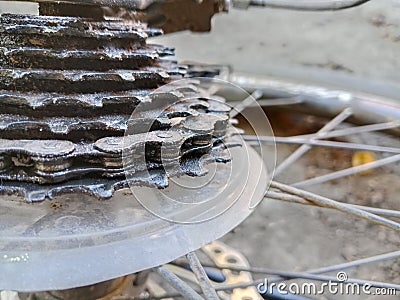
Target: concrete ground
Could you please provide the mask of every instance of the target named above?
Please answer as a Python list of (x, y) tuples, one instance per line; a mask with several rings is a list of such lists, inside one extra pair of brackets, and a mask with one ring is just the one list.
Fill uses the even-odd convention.
[(179, 60), (189, 60), (207, 63), (226, 64), (232, 66), (234, 70), (263, 74), (277, 75), (284, 77), (290, 76), (302, 80), (321, 81), (319, 71), (334, 70), (340, 83), (346, 84), (346, 79), (341, 79), (341, 74), (381, 81), (398, 83), (400, 76), (399, 68), (400, 64), (399, 54), (400, 48), (400, 21), (398, 17), (400, 12), (400, 1), (380, 0), (373, 0), (363, 6), (336, 12), (303, 12), (274, 9), (253, 8), (248, 10), (232, 10), (227, 14), (220, 14), (213, 17), (211, 33), (199, 33), (181, 32), (154, 39), (156, 41), (176, 48), (176, 55)]

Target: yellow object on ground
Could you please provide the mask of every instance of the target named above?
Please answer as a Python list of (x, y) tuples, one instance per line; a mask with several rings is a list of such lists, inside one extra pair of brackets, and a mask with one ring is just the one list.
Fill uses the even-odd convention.
[[(352, 166), (354, 167), (363, 165), (369, 163), (374, 162), (376, 159), (375, 155), (373, 152), (367, 151), (357, 151), (353, 154), (352, 159)], [(361, 175), (365, 175), (369, 174), (374, 170), (372, 169), (368, 169), (358, 172), (357, 174)]]

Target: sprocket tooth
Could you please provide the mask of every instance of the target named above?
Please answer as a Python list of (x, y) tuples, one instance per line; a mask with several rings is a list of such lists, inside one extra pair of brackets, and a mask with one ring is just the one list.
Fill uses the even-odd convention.
[(148, 29), (141, 23), (118, 21), (104, 21), (100, 22), (74, 17), (61, 17), (39, 16), (4, 14), (0, 20), (0, 34), (2, 35), (1, 44), (4, 46), (39, 46), (54, 49), (63, 49), (67, 44), (70, 49), (93, 49), (111, 47), (128, 49), (134, 45), (145, 45), (147, 37), (162, 35), (162, 30), (156, 29)]
[(135, 90), (122, 91), (117, 93), (110, 92), (86, 94), (69, 94), (34, 92), (24, 92), (0, 90), (0, 114), (7, 114), (24, 115), (30, 117), (55, 117), (60, 116), (60, 111), (62, 111), (63, 117), (84, 117), (105, 115), (126, 114), (134, 111), (138, 105), (161, 106), (167, 102), (175, 103), (185, 95), (179, 91), (169, 92), (159, 92), (154, 89), (137, 89)]

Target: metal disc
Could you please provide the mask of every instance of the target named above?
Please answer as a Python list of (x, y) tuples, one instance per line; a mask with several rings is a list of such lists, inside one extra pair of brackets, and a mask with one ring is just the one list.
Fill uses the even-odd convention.
[[(241, 223), (252, 211), (253, 204), (263, 198), (267, 182), (267, 173), (259, 156), (251, 147), (247, 147), (249, 162), (249, 176), (238, 198), (230, 208), (215, 217), (199, 223), (186, 224), (169, 222), (152, 214), (140, 205), (128, 189), (117, 192), (113, 198), (108, 201), (99, 201), (87, 196), (77, 195), (63, 196), (50, 201), (28, 204), (4, 197), (0, 203), (0, 290), (33, 291), (58, 290), (88, 285), (133, 273), (169, 262), (220, 237)], [(232, 157), (232, 161), (216, 169), (215, 177), (225, 178), (239, 161)], [(229, 174), (230, 178), (227, 188), (233, 191), (242, 186), (243, 178), (242, 171), (235, 174)], [(203, 193), (215, 194), (217, 187), (205, 187)]]

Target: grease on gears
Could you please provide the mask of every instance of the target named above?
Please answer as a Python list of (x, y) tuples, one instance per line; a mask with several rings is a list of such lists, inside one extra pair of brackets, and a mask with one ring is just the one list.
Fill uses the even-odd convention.
[[(63, 191), (85, 191), (98, 197), (103, 198), (111, 196), (114, 189), (127, 186), (126, 181), (121, 179), (127, 169), (135, 174), (135, 178), (130, 179), (131, 184), (144, 183), (163, 187), (168, 184), (166, 168), (169, 174), (187, 173), (193, 175), (202, 175), (195, 170), (202, 170), (201, 162), (197, 157), (206, 153), (213, 154), (215, 159), (219, 161), (225, 161), (229, 160), (223, 152), (228, 147), (240, 144), (232, 140), (228, 114), (229, 107), (220, 103), (216, 105), (207, 105), (206, 98), (202, 97), (201, 103), (197, 98), (192, 98), (193, 101), (183, 100), (178, 110), (172, 109), (168, 111), (173, 118), (177, 111), (179, 115), (184, 113), (188, 117), (179, 117), (180, 121), (172, 124), (167, 116), (162, 114), (155, 119), (151, 117), (160, 111), (146, 111), (147, 115), (139, 119), (134, 119), (131, 125), (140, 133), (132, 134), (127, 137), (105, 137), (93, 142), (75, 143), (65, 140), (2, 140), (2, 146), (0, 150), (2, 161), (0, 177), (5, 180), (29, 182), (42, 184), (63, 182), (86, 175), (94, 176), (93, 183), (85, 187), (70, 182), (59, 186), (39, 187), (34, 185), (5, 183), (0, 190), (6, 192), (17, 190), (31, 201), (43, 200), (43, 197), (50, 197)], [(122, 152), (128, 153), (131, 158), (145, 153), (146, 162), (140, 164), (136, 162), (123, 168), (122, 159)], [(168, 131), (154, 130), (147, 132), (140, 132), (140, 124), (167, 124)], [(181, 110), (187, 105), (192, 105), (202, 108), (203, 112), (187, 110)], [(151, 170), (152, 176), (137, 176), (140, 171)], [(168, 169), (169, 165), (176, 166), (179, 160), (179, 168), (174, 170)], [(116, 178), (109, 182), (98, 180), (102, 178)], [(212, 111), (206, 112), (207, 106)], [(220, 142), (226, 138), (225, 143)], [(142, 148), (146, 149), (143, 153)]]
[[(146, 112), (134, 120), (129, 121), (129, 116), (125, 112), (86, 117), (78, 116), (66, 117), (57, 116), (51, 117), (31, 116), (11, 114), (0, 114), (0, 131), (2, 138), (21, 139), (26, 138), (26, 128), (30, 128), (31, 132), (35, 132), (35, 137), (39, 139), (67, 139), (72, 141), (91, 140), (109, 136), (112, 134), (116, 136), (122, 136), (126, 128), (128, 120), (132, 126), (139, 127), (144, 123), (153, 122), (151, 130), (160, 130), (172, 127), (174, 117), (187, 117), (192, 120), (192, 128), (194, 125), (194, 118), (207, 114), (204, 118), (212, 119), (212, 113), (222, 114), (230, 110), (229, 106), (222, 103), (216, 103), (211, 99), (204, 98), (201, 94), (194, 93), (189, 100), (182, 94), (180, 99), (171, 93), (164, 96), (160, 100), (160, 104), (150, 100)], [(151, 107), (156, 107), (162, 103), (168, 103), (169, 99), (175, 100), (174, 104), (168, 107), (168, 110), (161, 111), (156, 108), (151, 110)], [(135, 103), (127, 106), (137, 107)], [(120, 103), (118, 106), (121, 111), (121, 104)], [(58, 108), (54, 104), (53, 109)], [(139, 101), (140, 104), (145, 101)]]
[[(99, 20), (68, 17), (15, 15), (3, 15), (0, 19), (0, 60), (2, 64), (0, 89), (0, 179), (4, 181), (0, 189), (1, 193), (22, 195), (29, 201), (38, 201), (64, 193), (87, 193), (103, 199), (111, 197), (114, 191), (127, 186), (121, 157), (123, 144), (131, 156), (139, 155), (140, 148), (146, 148), (144, 164), (128, 165), (129, 170), (135, 173), (134, 184), (143, 184), (167, 187), (169, 176), (185, 173), (195, 176), (205, 173), (198, 156), (207, 152), (218, 161), (228, 161), (223, 149), (230, 146), (228, 141), (224, 146), (222, 140), (231, 136), (228, 114), (231, 108), (220, 101), (216, 103), (192, 82), (176, 87), (171, 91), (156, 93), (155, 89), (172, 80), (191, 75), (191, 68), (172, 61), (159, 59), (164, 56), (173, 54), (173, 50), (162, 46), (146, 44), (146, 37), (162, 34), (159, 29), (152, 29), (141, 23), (120, 20)], [(161, 161), (160, 150), (175, 141), (183, 147), (178, 153), (164, 151), (166, 161)], [(139, 104), (145, 107), (143, 114), (135, 120), (129, 120), (129, 115)], [(122, 136), (128, 126), (136, 128), (128, 139), (129, 145), (124, 144)], [(140, 130), (143, 124), (152, 123), (150, 133)], [(179, 160), (179, 168), (165, 171), (170, 164), (176, 166)], [(151, 170), (149, 177), (140, 173), (145, 169)], [(172, 103), (167, 110), (159, 110), (168, 103)], [(203, 74), (216, 72), (208, 68)], [(169, 130), (168, 137), (160, 130)]]
[[(175, 131), (168, 131), (168, 137), (165, 132), (160, 130), (130, 136), (126, 138), (120, 137), (109, 137), (103, 138), (93, 143), (80, 143), (74, 144), (69, 141), (45, 140), (0, 140), (1, 145), (0, 152), (2, 162), (0, 178), (5, 179), (17, 180), (23, 177), (22, 173), (26, 174), (23, 181), (43, 183), (51, 183), (65, 181), (64, 177), (71, 178), (90, 173), (100, 173), (104, 176), (109, 177), (122, 176), (124, 172), (121, 155), (124, 150), (129, 156), (142, 155), (141, 147), (147, 148), (144, 153), (147, 164), (132, 164), (126, 167), (133, 172), (144, 170), (151, 164), (155, 168), (168, 167), (168, 160), (179, 160), (189, 155), (194, 155), (207, 152), (219, 143), (225, 136), (227, 125), (227, 115), (213, 123), (207, 124), (210, 130), (200, 134), (190, 130), (188, 126), (180, 128), (176, 127)], [(219, 129), (217, 137), (212, 134), (214, 124), (222, 124), (223, 130)], [(176, 151), (176, 145), (181, 145), (185, 147), (181, 147)], [(198, 130), (198, 123), (194, 129)], [(161, 155), (161, 147), (164, 151)]]

